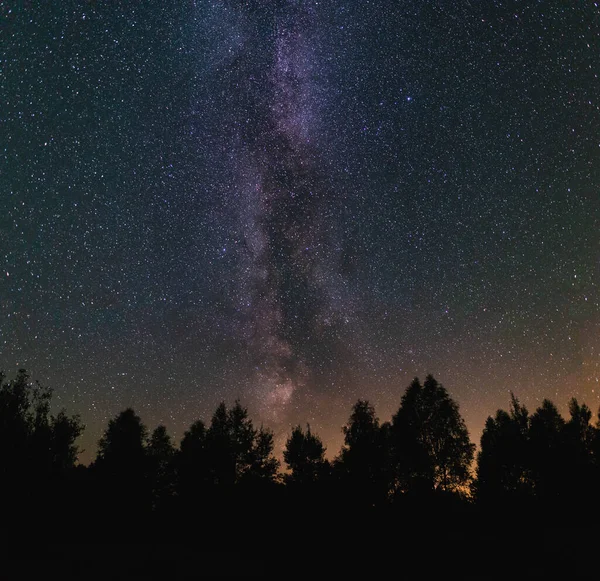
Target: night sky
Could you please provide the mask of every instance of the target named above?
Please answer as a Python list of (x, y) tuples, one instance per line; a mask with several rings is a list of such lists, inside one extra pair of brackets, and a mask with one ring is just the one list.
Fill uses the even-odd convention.
[(326, 441), (330, 458), (338, 452), (350, 407), (359, 397), (371, 400), (382, 420), (390, 419), (412, 377), (433, 373), (459, 403), (474, 441), (478, 441), (486, 416), (508, 406), (510, 389), (532, 410), (547, 396), (563, 411), (573, 395), (597, 410), (600, 402), (600, 7), (593, 1), (252, 0), (112, 1), (2, 2), (0, 8), (0, 367), (11, 376), (21, 366), (54, 391), (54, 405), (80, 414), (86, 426), (81, 461), (89, 462), (109, 418), (131, 405), (151, 428), (162, 422), (178, 440), (194, 419), (208, 420), (218, 402), (241, 399), (255, 421), (275, 429), (279, 448), (295, 422), (308, 423)]

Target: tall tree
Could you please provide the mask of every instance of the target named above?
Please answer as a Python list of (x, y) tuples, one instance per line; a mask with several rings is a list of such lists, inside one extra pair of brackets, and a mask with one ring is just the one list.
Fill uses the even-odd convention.
[(357, 496), (357, 500), (368, 505), (377, 504), (385, 501), (389, 488), (388, 451), (386, 438), (387, 430), (381, 427), (373, 406), (366, 400), (360, 400), (353, 406), (351, 415), (347, 423), (342, 429), (344, 436), (344, 445), (335, 462), (336, 471), (345, 483)]
[(283, 455), (285, 461), (291, 472), (287, 482), (303, 485), (314, 483), (321, 479), (327, 471), (329, 465), (325, 457), (325, 453), (326, 449), (320, 437), (312, 433), (310, 426), (307, 424), (305, 433), (300, 425), (294, 427), (290, 436), (287, 440)]
[(151, 506), (151, 484), (149, 476), (149, 462), (146, 448), (147, 438), (147, 428), (132, 408), (128, 408), (109, 421), (107, 428), (99, 441), (99, 446), (94, 468), (100, 479), (101, 487), (107, 505), (116, 511), (127, 510), (131, 509), (138, 512), (149, 510)]
[(170, 501), (174, 492), (175, 480), (175, 471), (174, 460), (176, 451), (164, 425), (159, 425), (152, 433), (148, 442), (147, 449), (152, 491), (152, 505), (154, 509), (164, 508)]
[(395, 488), (401, 492), (423, 492), (431, 489), (434, 478), (434, 467), (425, 442), (422, 436), (423, 422), (426, 412), (423, 408), (423, 387), (416, 376), (402, 395), (400, 407), (392, 419), (391, 430), (391, 452), (395, 481)]
[(530, 457), (530, 462), (535, 495), (541, 500), (555, 501), (560, 496), (566, 474), (564, 474), (565, 460), (564, 434), (565, 422), (555, 405), (550, 400), (544, 399), (541, 405), (531, 417), (529, 433)]
[(205, 425), (201, 420), (196, 420), (185, 433), (181, 441), (176, 463), (177, 469), (177, 488), (179, 497), (189, 506), (192, 502), (196, 504), (203, 499), (205, 490), (209, 483), (209, 469), (207, 461), (207, 431)]
[(272, 431), (261, 426), (255, 435), (255, 439), (253, 444), (250, 463), (245, 476), (247, 480), (272, 481), (276, 479), (279, 466), (279, 461), (273, 456), (274, 444), (274, 436)]
[(262, 428), (255, 429), (246, 409), (237, 401), (229, 411), (224, 403), (220, 404), (213, 415), (210, 426), (206, 435), (206, 456), (212, 482), (222, 487), (231, 487), (237, 483), (250, 480), (274, 480), (278, 467), (278, 462), (273, 455), (273, 436), (271, 432)]
[(7, 381), (4, 375), (0, 373), (0, 480), (5, 489), (9, 489), (20, 497), (30, 495), (31, 500), (51, 488), (38, 486), (39, 482), (58, 484), (75, 465), (78, 452), (76, 441), (84, 429), (78, 416), (69, 416), (62, 410), (55, 416), (50, 413), (50, 405), (52, 390), (30, 380), (30, 376), (24, 369), (20, 369), (13, 381)]
[(596, 503), (595, 497), (596, 485), (594, 475), (594, 448), (595, 430), (591, 423), (592, 413), (586, 404), (580, 405), (576, 399), (572, 398), (569, 403), (570, 419), (565, 423), (564, 434), (565, 473), (569, 475), (565, 480), (565, 498), (570, 499), (576, 497), (587, 503)]
[(13, 380), (6, 381), (6, 377), (0, 373), (0, 488), (3, 493), (3, 520), (7, 523), (16, 519), (24, 523), (36, 518), (38, 523), (63, 521), (70, 522), (75, 495), (72, 487), (78, 451), (76, 442), (84, 428), (77, 416), (69, 416), (62, 410), (55, 416), (50, 413), (52, 390), (30, 380), (29, 374), (21, 368)]
[(481, 447), (477, 460), (477, 476), (475, 487), (477, 498), (484, 502), (510, 501), (530, 496), (534, 490), (530, 466), (529, 439), (529, 412), (512, 393), (509, 412), (498, 410), (494, 418), (488, 417), (481, 438)]
[(447, 391), (432, 375), (428, 375), (422, 387), (416, 378), (407, 389), (402, 399), (400, 408), (393, 418), (391, 429), (394, 460), (399, 491), (422, 490), (456, 490), (467, 485), (470, 477), (469, 469), (473, 459), (475, 447), (470, 441), (465, 422), (459, 412), (459, 406), (449, 395)]
[(145, 457), (145, 448), (147, 436), (147, 428), (132, 408), (128, 408), (109, 421), (107, 428), (99, 441), (99, 447), (96, 461), (113, 469), (121, 469), (126, 470), (142, 462)]
[(592, 412), (586, 404), (580, 405), (575, 397), (569, 401), (569, 409), (570, 417), (565, 426), (565, 430), (568, 437), (579, 450), (582, 453), (587, 455), (590, 451), (595, 434), (591, 422)]

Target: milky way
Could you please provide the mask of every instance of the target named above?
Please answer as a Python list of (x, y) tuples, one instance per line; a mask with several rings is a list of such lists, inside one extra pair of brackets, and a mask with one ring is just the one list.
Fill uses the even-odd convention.
[(279, 422), (287, 408), (298, 400), (313, 382), (313, 368), (324, 363), (316, 360), (312, 347), (323, 340), (323, 328), (336, 323), (330, 312), (327, 282), (337, 275), (337, 266), (331, 258), (334, 252), (333, 241), (328, 231), (328, 213), (332, 208), (332, 195), (322, 174), (324, 170), (318, 156), (317, 136), (319, 129), (319, 63), (313, 47), (318, 43), (313, 2), (284, 2), (272, 15), (270, 33), (247, 41), (239, 50), (245, 53), (256, 50), (269, 54), (269, 65), (261, 81), (265, 83), (258, 97), (252, 99), (253, 68), (240, 66), (237, 90), (250, 96), (239, 112), (251, 110), (254, 118), (250, 124), (241, 117), (236, 135), (236, 162), (239, 172), (239, 208), (244, 250), (241, 255), (239, 308), (246, 325), (247, 346), (256, 372), (253, 381), (263, 416)]
[(572, 395), (596, 409), (600, 401), (600, 154), (599, 9), (594, 2), (323, 1), (306, 0), (103, 3), (66, 0), (60, 3), (0, 3), (0, 274), (0, 367), (12, 375), (21, 366), (55, 390), (55, 403), (83, 416), (83, 461), (90, 460), (107, 420), (130, 404), (151, 427), (162, 421), (177, 440), (195, 419), (207, 420), (220, 401), (242, 400), (255, 420), (275, 428), (280, 443), (292, 424), (309, 422), (335, 455), (350, 408), (359, 397), (371, 400), (382, 419), (390, 419), (413, 376), (434, 373), (458, 401), (475, 441), (488, 414), (507, 404), (511, 389), (532, 409), (548, 396), (563, 410)]

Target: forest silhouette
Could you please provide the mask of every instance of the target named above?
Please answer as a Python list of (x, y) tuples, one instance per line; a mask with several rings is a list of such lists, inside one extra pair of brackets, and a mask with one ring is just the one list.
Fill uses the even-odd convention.
[[(593, 525), (600, 498), (600, 417), (593, 423), (591, 410), (573, 398), (569, 404), (569, 419), (564, 419), (549, 399), (531, 414), (512, 394), (508, 410), (499, 410), (487, 419), (477, 455), (457, 403), (431, 374), (422, 383), (416, 377), (406, 389), (391, 421), (381, 422), (369, 401), (357, 400), (343, 429), (344, 443), (334, 460), (327, 460), (325, 444), (309, 425), (292, 427), (283, 452), (284, 467), (275, 457), (273, 432), (255, 426), (241, 402), (219, 405), (208, 423), (194, 421), (176, 446), (162, 424), (150, 432), (131, 407), (110, 420), (99, 442), (96, 458), (88, 467), (77, 463), (77, 441), (84, 428), (79, 418), (62, 411), (53, 416), (50, 411), (52, 391), (31, 380), (25, 369), (12, 378), (0, 377), (0, 481), (2, 485), (4, 547), (23, 548), (36, 539), (45, 547), (81, 542), (108, 543), (192, 544), (204, 553), (231, 551), (250, 555), (251, 562), (267, 568), (272, 555), (280, 555), (291, 577), (328, 551), (337, 566), (357, 573), (404, 566), (393, 556), (406, 550), (421, 571), (458, 571), (469, 562), (496, 561), (502, 551), (532, 559), (532, 570), (584, 572), (586, 563), (569, 558), (585, 544), (578, 535), (546, 536), (539, 530), (565, 530)], [(494, 569), (505, 574), (512, 565), (499, 560)], [(354, 550), (368, 556), (370, 561), (352, 557)], [(559, 538), (563, 559), (554, 550)], [(336, 553), (343, 546), (345, 558)], [(73, 555), (59, 552), (65, 560)]]

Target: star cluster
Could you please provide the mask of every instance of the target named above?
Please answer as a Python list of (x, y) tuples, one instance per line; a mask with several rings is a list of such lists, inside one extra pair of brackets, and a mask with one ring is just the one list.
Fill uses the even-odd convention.
[(102, 3), (69, 0), (58, 3), (4, 3), (0, 8), (0, 261), (0, 366), (10, 374), (20, 366), (54, 389), (57, 404), (80, 414), (87, 425), (82, 459), (88, 462), (107, 419), (131, 404), (150, 426), (162, 421), (178, 437), (196, 418), (207, 418), (220, 400), (242, 399), (256, 419), (274, 428), (281, 442), (293, 423), (309, 421), (335, 455), (352, 402), (367, 397), (385, 420), (393, 413), (412, 376), (434, 373), (458, 401), (475, 441), (487, 415), (507, 405), (510, 389), (532, 408), (549, 396), (563, 409), (572, 395), (596, 408), (600, 402), (600, 115), (599, 86), (600, 10), (596, 2), (434, 2), (277, 0)]

